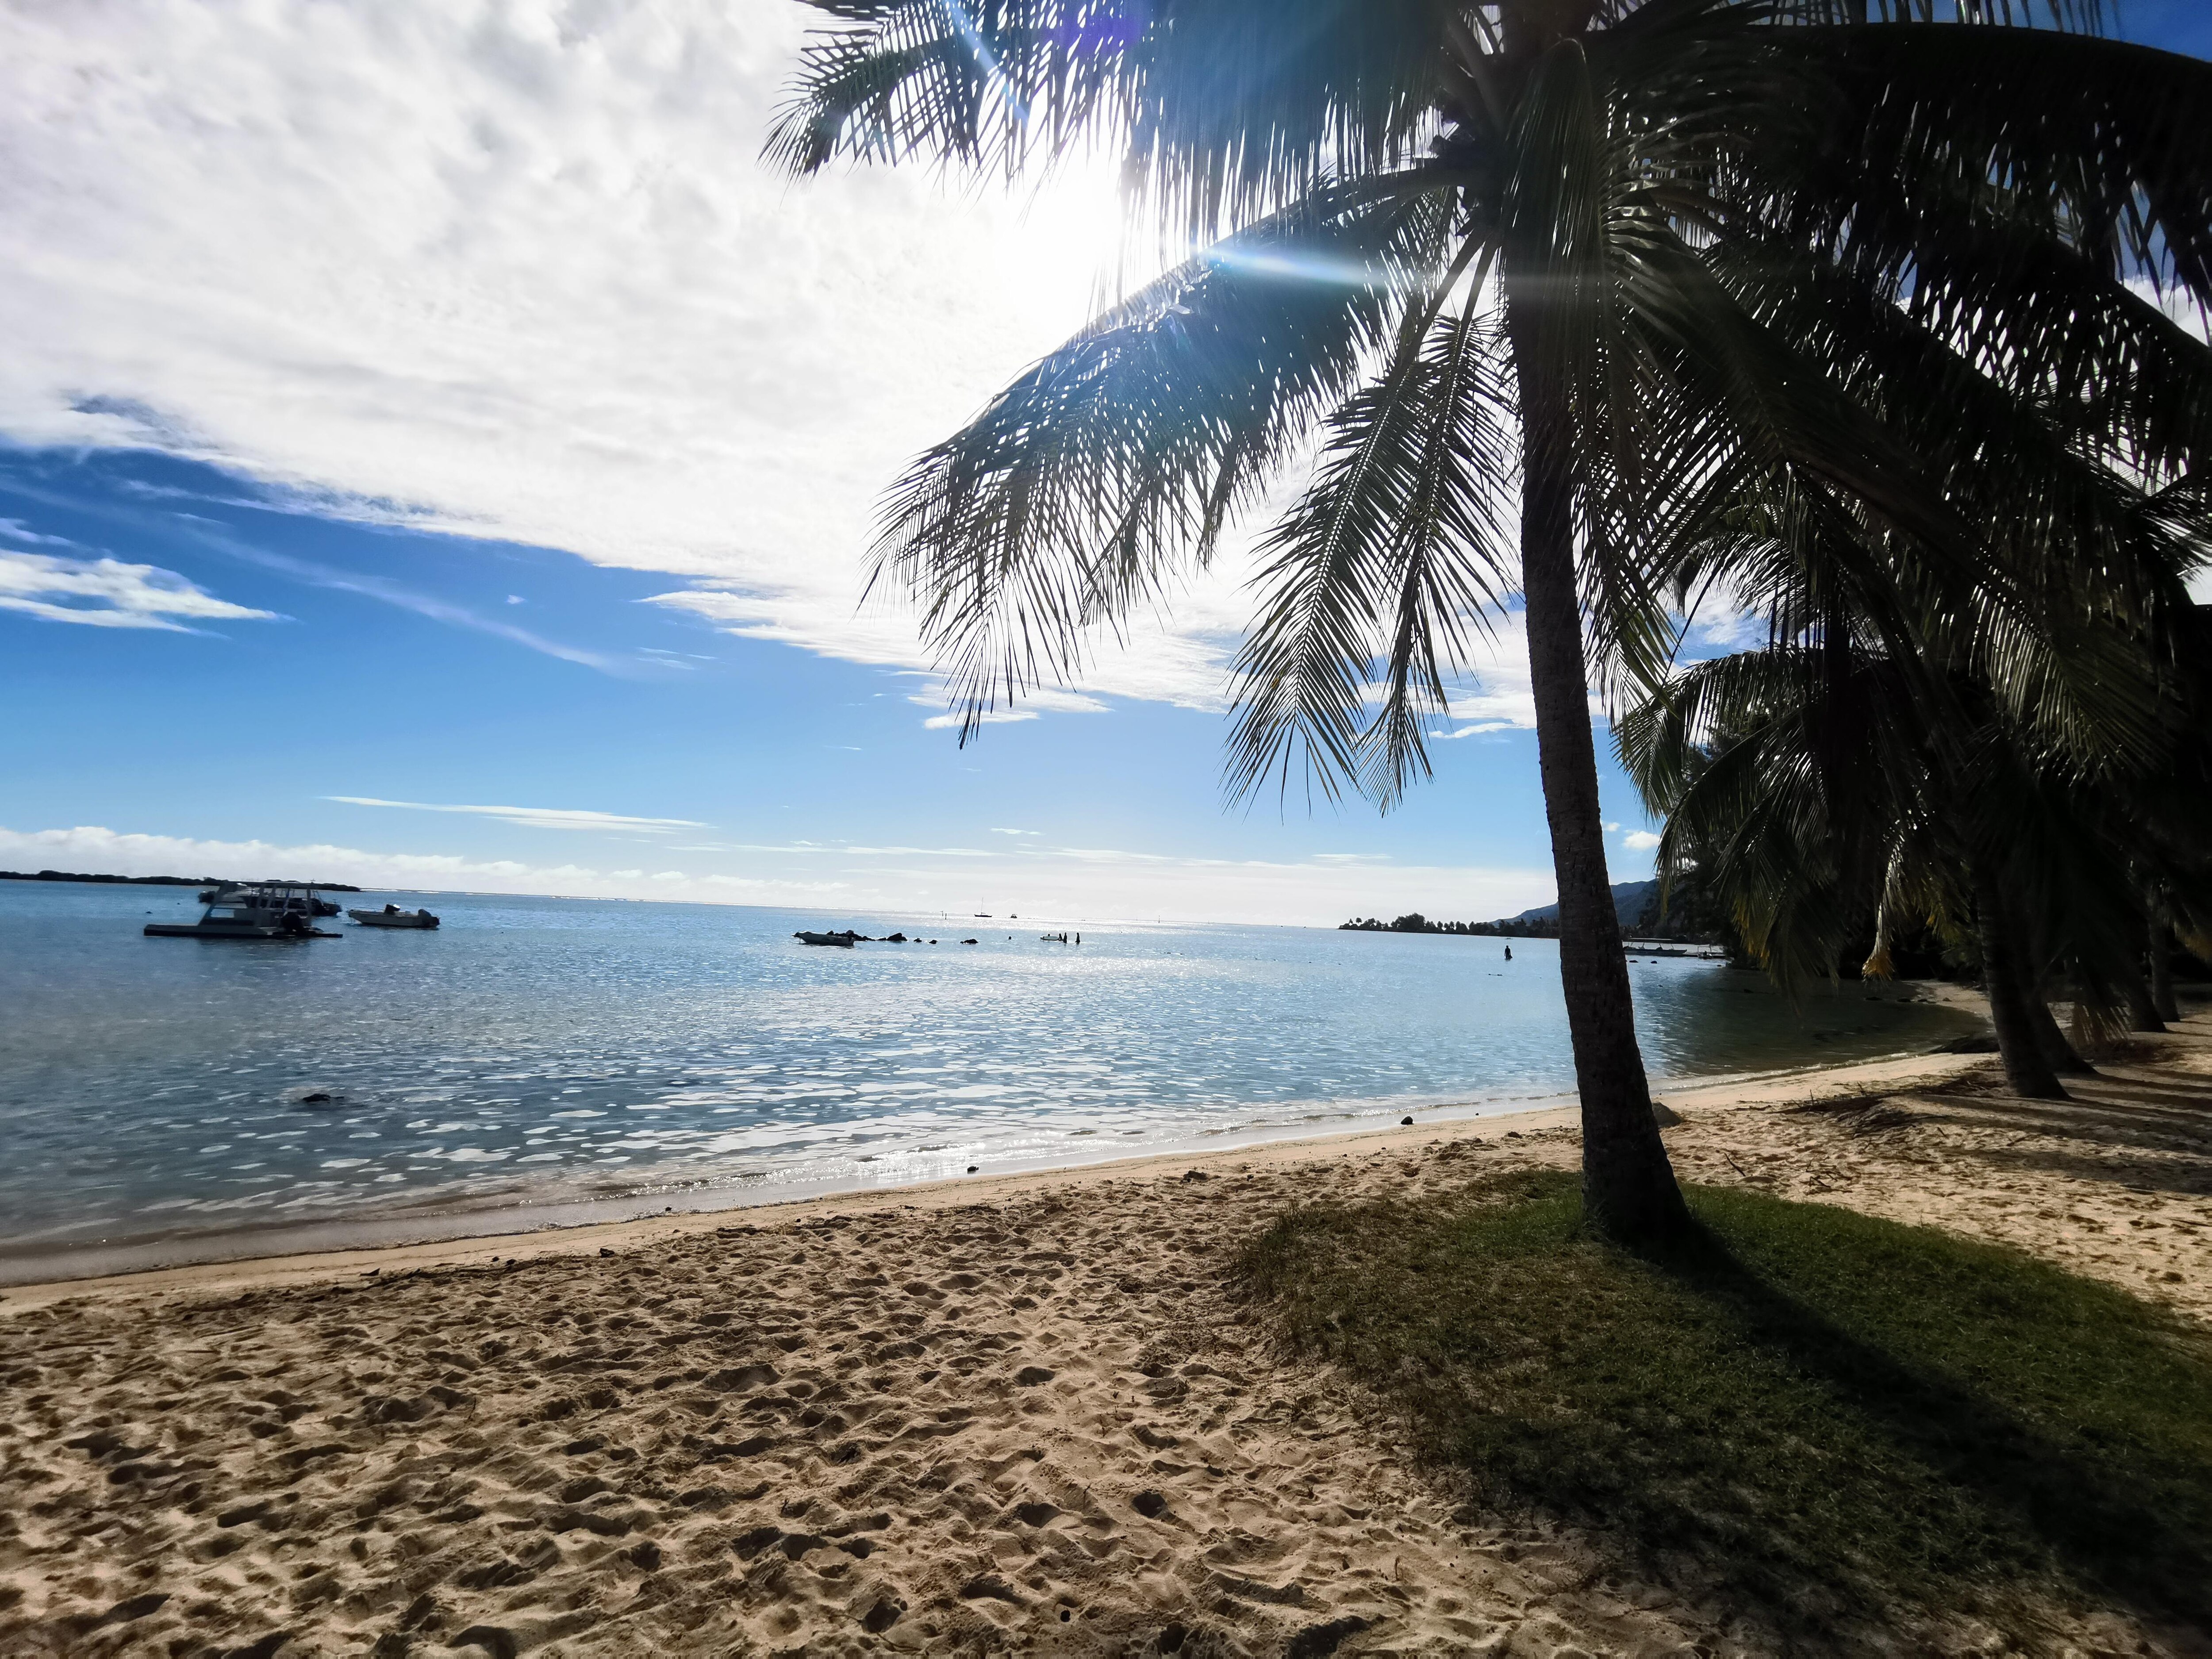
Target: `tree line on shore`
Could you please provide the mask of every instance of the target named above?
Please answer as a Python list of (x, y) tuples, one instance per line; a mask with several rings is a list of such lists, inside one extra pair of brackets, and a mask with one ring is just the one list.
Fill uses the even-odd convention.
[[(2212, 525), (2212, 357), (2201, 332), (2212, 280), (2212, 69), (2108, 37), (2098, 1), (1547, 0), (1381, 7), (1350, 0), (1001, 0), (975, 13), (896, 0), (814, 0), (825, 14), (769, 149), (798, 174), (850, 157), (1022, 172), (1102, 144), (1121, 151), (1132, 203), (1198, 253), (1111, 307), (916, 460), (886, 498), (875, 579), (912, 593), (969, 738), (1024, 690), (1078, 677), (1094, 633), (1163, 600), (1289, 467), (1315, 456), (1309, 482), (1262, 543), (1258, 611), (1237, 662), (1231, 793), (1291, 784), (1392, 804), (1430, 769), (1426, 744), (1474, 635), (1518, 595), (1559, 895), (1559, 956), (1582, 1105), (1584, 1212), (1613, 1238), (1660, 1241), (1689, 1222), (1651, 1111), (1606, 862), (1590, 693), (1614, 710), (1620, 757), (1666, 829), (1658, 866), (1672, 892), (1699, 885), (1785, 983), (1828, 971), (1862, 928), (1877, 974), (1917, 934), (1978, 957), (2014, 1086), (2046, 1094), (2077, 1064), (2045, 1000), (2062, 985), (2094, 1028), (2160, 1018), (2166, 940), (2212, 921), (2204, 871), (2208, 629), (2188, 594)], [(1684, 665), (1690, 618), (1709, 604), (1763, 623), (1759, 647)]]
[(1340, 931), (1387, 932), (1488, 937), (1558, 937), (1557, 919), (1504, 919), (1491, 921), (1468, 922), (1434, 921), (1414, 911), (1388, 921), (1375, 918), (1353, 919), (1338, 926)]

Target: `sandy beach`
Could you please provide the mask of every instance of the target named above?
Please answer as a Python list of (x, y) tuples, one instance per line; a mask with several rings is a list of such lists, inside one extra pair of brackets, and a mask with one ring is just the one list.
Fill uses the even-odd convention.
[[(1287, 1144), (518, 1237), (226, 1265), (10, 1290), (0, 1302), (0, 1375), (13, 1406), (0, 1430), (0, 1653), (303, 1655), (955, 1652), (1185, 1654), (1756, 1652), (1720, 1613), (1622, 1576), (1569, 1528), (1487, 1514), (1400, 1456), (1381, 1408), (1317, 1366), (1285, 1358), (1225, 1277), (1232, 1254), (1288, 1206), (1453, 1185), (1498, 1170), (1576, 1161), (1572, 1116), (1559, 1109)], [(2212, 1322), (2212, 1018), (2199, 1013), (2171, 1035), (2133, 1040), (2056, 1104), (2007, 1097), (1990, 1060), (1942, 1054), (1667, 1095), (1669, 1146), (1685, 1181), (1746, 1185), (2002, 1242)], [(2206, 1652), (2202, 1636), (2139, 1627), (2118, 1610), (2052, 1609), (2057, 1652)], [(1899, 1651), (1980, 1651), (1987, 1632), (1966, 1620), (1899, 1633)]]

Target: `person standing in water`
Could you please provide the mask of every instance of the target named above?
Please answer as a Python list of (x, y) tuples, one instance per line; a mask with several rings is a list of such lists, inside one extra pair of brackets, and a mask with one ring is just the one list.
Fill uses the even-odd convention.
[(1512, 953), (1510, 945), (1504, 947), (1504, 960), (1510, 962), (1512, 958)]

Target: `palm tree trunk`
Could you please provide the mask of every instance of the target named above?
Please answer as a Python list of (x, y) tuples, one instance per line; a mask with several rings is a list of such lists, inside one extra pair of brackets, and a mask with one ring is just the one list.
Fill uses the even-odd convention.
[(1634, 1027), (1633, 1007), (1618, 917), (1610, 890), (1589, 708), (1572, 525), (1571, 459), (1565, 402), (1534, 344), (1534, 307), (1518, 298), (1509, 306), (1523, 428), (1522, 581), (1540, 770), (1559, 892), (1560, 965), (1581, 1104), (1585, 1216), (1601, 1233), (1622, 1242), (1661, 1242), (1686, 1229), (1688, 1213), (1659, 1133)]
[(2166, 1031), (2167, 1028), (2156, 1006), (2154, 992), (2142, 979), (2130, 978), (2124, 988), (2130, 1018), (2130, 1030), (2141, 1033), (2157, 1033)]
[(2097, 1076), (2094, 1066), (2081, 1055), (2056, 1020), (2047, 1003), (2031, 982), (2023, 978), (2023, 999), (2037, 1047), (2054, 1073), (2062, 1075)]
[(1985, 986), (2004, 1069), (2014, 1092), (2026, 1098), (2067, 1098), (2055, 1071), (2037, 1042), (2026, 988), (2019, 977), (2020, 953), (2008, 910), (1992, 878), (1978, 867), (1973, 879)]
[(2097, 1076), (2094, 1067), (2083, 1058), (2056, 1020), (2045, 994), (2045, 976), (2035, 969), (2030, 933), (2019, 913), (1999, 887), (1996, 891), (2003, 908), (2003, 930), (2012, 942), (2010, 969), (2035, 1045), (2053, 1073), (2058, 1075)]
[(2171, 959), (2174, 944), (2172, 928), (2162, 917), (2152, 916), (2149, 926), (2148, 950), (2151, 1000), (2155, 1012), (2163, 1021), (2178, 1021), (2179, 1017), (2174, 988)]

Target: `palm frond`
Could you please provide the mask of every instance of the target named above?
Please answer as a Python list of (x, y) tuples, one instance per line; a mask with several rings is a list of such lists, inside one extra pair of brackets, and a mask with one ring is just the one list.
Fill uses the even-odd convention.
[[(1260, 614), (1236, 662), (1235, 702), (1240, 711), (1231, 742), (1227, 784), (1232, 797), (1249, 796), (1276, 774), (1286, 789), (1295, 762), (1332, 797), (1347, 785), (1388, 805), (1426, 763), (1421, 726), (1448, 706), (1445, 677), (1486, 609), (1498, 605), (1511, 582), (1502, 506), (1515, 475), (1500, 336), (1475, 313), (1480, 273), (1455, 316), (1413, 316), (1386, 370), (1333, 416), (1315, 480), (1263, 544)], [(1370, 691), (1380, 675), (1381, 707), (1370, 716)]]
[[(1798, 111), (1777, 111), (1776, 143), (1744, 149), (1741, 165), (1771, 186), (1786, 230), (1837, 256), (1884, 270), (1907, 293), (1915, 268), (1984, 214), (2033, 214), (2068, 244), (2117, 273), (2179, 284), (2202, 304), (2212, 301), (2212, 135), (2200, 112), (2212, 102), (2212, 64), (2132, 43), (2039, 28), (1963, 28), (1945, 21), (1776, 30), (1774, 37), (1829, 87), (1823, 140), (1808, 147)], [(1999, 264), (1979, 278), (1996, 303), (2016, 274)]]
[(768, 144), (770, 159), (799, 173), (817, 171), (839, 156), (866, 160), (922, 159), (1014, 172), (1094, 143), (1124, 155), (1127, 179), (1187, 234), (1200, 239), (1262, 219), (1310, 193), (1326, 179), (1398, 169), (1423, 154), (1458, 77), (1444, 47), (1457, 8), (1446, 0), (816, 0), (838, 24), (815, 36)]
[(921, 457), (890, 495), (874, 553), (874, 574), (919, 599), (924, 630), (971, 730), (981, 714), (1030, 686), (1075, 675), (1089, 629), (1116, 623), (1159, 587), (1182, 559), (1206, 560), (1218, 531), (1354, 386), (1365, 356), (1381, 345), (1404, 306), (1434, 283), (1449, 219), (1449, 198), (1424, 173), (1417, 172), (1318, 191), (1305, 203), (1210, 250), (1117, 307), (1017, 380), (967, 427)]

